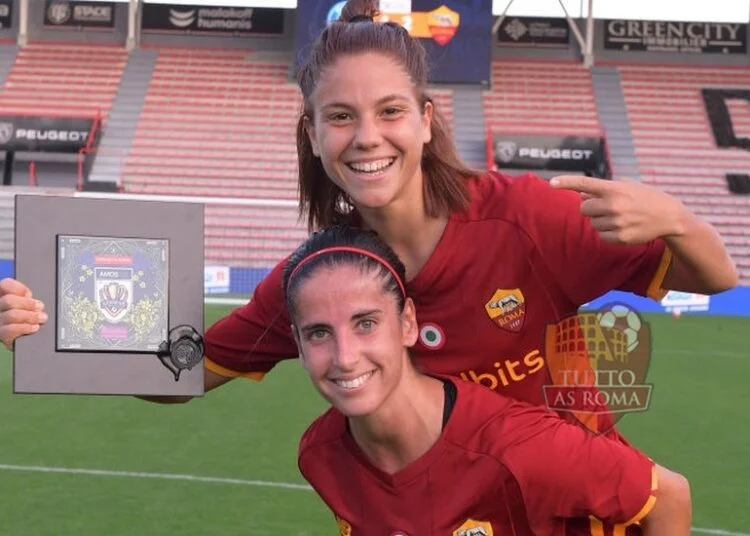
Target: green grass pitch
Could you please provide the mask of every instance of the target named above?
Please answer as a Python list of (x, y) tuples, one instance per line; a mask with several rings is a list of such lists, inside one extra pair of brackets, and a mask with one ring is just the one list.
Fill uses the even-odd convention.
[[(12, 536), (196, 536), (331, 535), (337, 533), (330, 514), (312, 492), (296, 487), (282, 487), (277, 484), (304, 484), (296, 466), (296, 441), (306, 425), (325, 408), (295, 360), (282, 364), (262, 382), (236, 381), (204, 398), (182, 406), (159, 406), (125, 397), (36, 396), (12, 394), (11, 355), (0, 350), (0, 531)], [(723, 532), (695, 532), (699, 534), (750, 533), (750, 483), (750, 428), (747, 414), (750, 407), (750, 319), (684, 315), (679, 321), (666, 316), (650, 316), (655, 349), (647, 380), (655, 385), (649, 412), (624, 416), (619, 428), (635, 444), (659, 462), (686, 475), (692, 483), (695, 527)], [(227, 311), (226, 307), (208, 306), (206, 318), (209, 324)], [(190, 475), (174, 479), (152, 478), (151, 473)], [(56, 472), (65, 469), (102, 471), (98, 473)], [(29, 471), (39, 467), (54, 468), (54, 472)]]

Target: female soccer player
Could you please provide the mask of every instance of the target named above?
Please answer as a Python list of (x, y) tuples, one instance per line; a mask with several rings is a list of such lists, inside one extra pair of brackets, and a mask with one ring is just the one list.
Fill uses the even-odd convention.
[[(311, 425), (300, 442), (299, 466), (304, 476), (334, 513), (342, 535), (536, 535), (541, 536), (590, 534), (588, 515), (612, 524), (630, 524), (630, 535), (689, 536), (691, 520), (690, 492), (685, 479), (655, 464), (637, 450), (567, 422), (540, 407), (514, 401), (471, 382), (422, 374), (411, 362), (408, 350), (419, 338), (414, 302), (407, 297), (404, 265), (371, 231), (336, 226), (312, 235), (290, 258), (284, 273), (283, 286), (300, 359), (314, 386), (333, 407)], [(624, 525), (612, 533), (626, 535)]]
[[(461, 163), (444, 119), (427, 94), (427, 63), (424, 48), (399, 25), (375, 23), (377, 0), (349, 0), (340, 19), (321, 32), (298, 76), (305, 107), (297, 131), (301, 214), (306, 214), (311, 229), (341, 222), (363, 226), (376, 232), (404, 261), (408, 285), (421, 322), (412, 355), (420, 370), (465, 378), (522, 401), (544, 406), (543, 388), (550, 380), (544, 329), (576, 313), (581, 305), (611, 290), (618, 289), (659, 298), (666, 288), (710, 294), (735, 286), (737, 273), (716, 230), (690, 213), (677, 199), (645, 184), (563, 176), (549, 183), (532, 176), (513, 178), (497, 173), (476, 173)], [(298, 356), (282, 291), (283, 260), (261, 281), (250, 302), (214, 324), (206, 333), (206, 390), (211, 390), (239, 376), (259, 380), (282, 360)], [(0, 283), (0, 339), (10, 348), (17, 337), (36, 332), (47, 319), (44, 307), (20, 281), (8, 279)], [(150, 399), (161, 402), (186, 402), (186, 398)]]
[[(546, 327), (577, 313), (579, 306), (615, 288), (660, 299), (666, 289), (712, 293), (736, 285), (737, 274), (718, 234), (671, 196), (645, 184), (580, 177), (560, 177), (552, 184), (529, 175), (515, 179), (496, 173), (476, 173), (462, 165), (442, 116), (426, 93), (427, 65), (424, 48), (399, 25), (374, 23), (376, 1), (352, 0), (343, 8), (342, 21), (331, 24), (318, 38), (298, 76), (305, 107), (297, 129), (301, 207), (312, 230), (340, 222), (372, 228), (399, 255), (406, 267), (407, 279), (420, 319), (419, 337), (413, 352), (422, 370), (465, 378), (524, 401), (544, 405), (543, 387), (549, 380), (544, 334)], [(205, 334), (209, 389), (239, 375), (259, 380), (280, 361), (297, 355), (281, 290), (281, 275), (286, 262), (280, 262), (257, 288), (251, 301), (214, 325)]]
[[(659, 298), (667, 288), (711, 294), (736, 285), (736, 269), (715, 229), (689, 212), (679, 201), (659, 190), (640, 183), (565, 176), (547, 182), (530, 175), (512, 179), (502, 174), (474, 172), (461, 163), (444, 119), (426, 92), (428, 70), (424, 48), (399, 25), (375, 23), (377, 0), (349, 0), (339, 20), (321, 32), (297, 78), (305, 102), (297, 133), (301, 214), (306, 214), (311, 229), (344, 222), (372, 229), (402, 258), (421, 324), (413, 358), (423, 370), (462, 377), (529, 403), (544, 404), (543, 387), (549, 380), (545, 328), (575, 314), (581, 305), (611, 290), (618, 289)], [(282, 260), (258, 286), (250, 302), (214, 324), (206, 333), (206, 390), (213, 389), (236, 377), (260, 379), (280, 361), (298, 355), (281, 289)], [(43, 306), (22, 283), (9, 278), (0, 283), (0, 339), (10, 348), (16, 337), (36, 332), (47, 318)], [(182, 397), (156, 400), (182, 403)]]

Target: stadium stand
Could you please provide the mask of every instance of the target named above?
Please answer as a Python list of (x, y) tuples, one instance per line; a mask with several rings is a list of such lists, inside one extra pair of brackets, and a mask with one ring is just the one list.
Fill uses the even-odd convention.
[(492, 88), (485, 92), (483, 98), (487, 126), (491, 131), (519, 134), (600, 136), (601, 128), (594, 99), (590, 73), (578, 63), (561, 61), (494, 59), (492, 65)]
[(109, 45), (45, 43), (33, 43), (28, 46), (19, 49), (14, 63), (0, 92), (0, 107), (4, 114), (40, 114), (70, 116), (91, 116), (109, 111), (127, 59), (127, 52), (121, 47)]
[(293, 201), (296, 197), (296, 148), (294, 136), (300, 101), (296, 87), (288, 81), (288, 63), (253, 60), (248, 52), (205, 49), (163, 48), (159, 52), (131, 150), (124, 165), (122, 183), (125, 191), (131, 193), (222, 197), (261, 200), (288, 200), (287, 207), (214, 204), (206, 204), (206, 261), (253, 267), (267, 266), (289, 252), (304, 236), (304, 227), (298, 223)]
[[(701, 89), (709, 87), (724, 88), (750, 87), (750, 69), (729, 67), (695, 67), (656, 65), (652, 66), (620, 65), (619, 69), (630, 123), (641, 174), (645, 180), (680, 198), (686, 205), (718, 228), (740, 268), (742, 280), (747, 283), (750, 279), (750, 197), (733, 195), (728, 191), (725, 173), (746, 173), (750, 168), (750, 152), (738, 149), (717, 147), (715, 142), (701, 95)], [(738, 136), (750, 131), (750, 112), (747, 101), (730, 101), (728, 106), (732, 115), (733, 126)]]
[(163, 49), (159, 53), (132, 148), (123, 173), (123, 184), (127, 192), (260, 198), (294, 199), (296, 194), (295, 170), (296, 152), (294, 133), (300, 106), (297, 89), (287, 81), (288, 64), (251, 61), (244, 52), (185, 49)]
[(454, 91), (448, 88), (430, 87), (428, 91), (434, 102), (436, 107), (438, 107), (445, 117), (451, 129), (455, 129), (455, 122), (453, 101), (454, 97)]
[[(288, 63), (258, 61), (242, 52), (189, 49), (162, 49), (159, 54), (134, 142), (123, 176), (123, 183), (127, 192), (193, 195), (207, 195), (269, 199), (296, 199), (296, 157), (295, 130), (302, 103), (298, 89), (288, 78)], [(451, 90), (434, 90), (433, 97), (452, 123)], [(208, 132), (212, 141), (205, 140)]]
[[(289, 75), (291, 55), (282, 50), (269, 55), (241, 49), (202, 48), (158, 45), (158, 56), (130, 151), (124, 159), (120, 184), (126, 193), (225, 198), (231, 202), (206, 204), (206, 260), (239, 266), (266, 266), (294, 247), (306, 233), (293, 205), (297, 196), (294, 132), (301, 103), (299, 91)], [(716, 148), (700, 93), (704, 87), (743, 88), (750, 86), (750, 69), (718, 66), (639, 65), (614, 62), (618, 66), (641, 177), (672, 193), (719, 228), (741, 267), (743, 282), (750, 282), (749, 197), (730, 194), (725, 174), (747, 174), (750, 156), (746, 151)], [(481, 94), (485, 124), (490, 131), (516, 134), (601, 136), (603, 130), (594, 95), (591, 73), (575, 60), (497, 57), (492, 60), (491, 88)], [(36, 42), (19, 49), (0, 93), (0, 106), (5, 113), (77, 116), (110, 111), (128, 56), (122, 47), (112, 44)], [(745, 100), (727, 102), (738, 137), (750, 134), (750, 108)], [(456, 132), (453, 88), (431, 87), (430, 92)], [(249, 200), (247, 204), (232, 204), (231, 200)]]
[[(259, 200), (257, 206), (208, 204), (206, 208), (206, 260), (252, 267), (267, 266), (289, 252), (304, 236), (304, 225), (298, 221), (293, 201), (297, 198), (295, 129), (301, 105), (300, 91), (289, 79), (289, 61), (256, 60), (251, 52), (163, 47), (159, 53), (131, 150), (124, 167), (122, 178), (123, 189), (129, 193), (208, 196)], [(452, 90), (434, 87), (430, 93), (453, 125)], [(277, 200), (287, 200), (289, 206), (273, 206)]]

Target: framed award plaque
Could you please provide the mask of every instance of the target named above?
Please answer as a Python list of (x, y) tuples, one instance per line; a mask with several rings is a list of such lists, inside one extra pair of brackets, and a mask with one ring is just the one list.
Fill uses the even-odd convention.
[(37, 333), (17, 339), (14, 350), (14, 393), (160, 395), (203, 395), (203, 205), (198, 203), (145, 201), (131, 199), (20, 195), (16, 199), (15, 245), (16, 278), (32, 290), (34, 297), (44, 302), (50, 319)]
[(56, 293), (57, 309), (56, 350), (154, 352), (168, 336), (168, 290), (169, 286), (168, 253), (169, 240), (57, 235), (57, 288)]

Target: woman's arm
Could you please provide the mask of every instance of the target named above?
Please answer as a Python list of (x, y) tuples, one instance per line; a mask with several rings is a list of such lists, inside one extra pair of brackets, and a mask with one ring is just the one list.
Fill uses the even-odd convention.
[[(208, 392), (227, 383), (234, 378), (219, 375), (204, 367), (204, 392)], [(146, 401), (161, 404), (183, 404), (192, 400), (193, 396), (137, 396), (136, 398)]]
[(656, 465), (656, 470), (658, 482), (658, 488), (656, 492), (656, 501), (652, 509), (640, 522), (644, 536), (687, 536), (691, 535), (692, 512), (691, 497), (689, 484), (686, 478), (663, 467)]
[(673, 255), (673, 258), (662, 285), (665, 289), (706, 294), (712, 294), (732, 288), (737, 285), (739, 276), (736, 266), (727, 251), (719, 234), (711, 225), (684, 208), (684, 212), (675, 224), (675, 233), (662, 237)]
[(566, 519), (577, 520), (594, 517), (606, 527), (624, 527), (638, 522), (649, 527), (648, 536), (689, 536), (691, 523), (690, 492), (685, 478), (659, 466), (640, 451), (613, 438), (593, 434), (580, 426), (562, 420), (558, 416), (531, 409), (517, 413), (512, 409), (505, 416), (504, 438), (512, 443), (503, 447), (502, 457), (504, 465), (511, 471), (519, 485), (532, 528), (544, 527), (552, 520)]
[(660, 238), (664, 240), (673, 257), (670, 267), (661, 286), (666, 289), (711, 294), (732, 288), (738, 284), (738, 272), (719, 234), (712, 226), (695, 215), (677, 198), (655, 187), (639, 182), (620, 180), (607, 180), (578, 176), (558, 176), (549, 181), (553, 187), (578, 192), (581, 196), (580, 211), (583, 216), (587, 217), (603, 241), (621, 245), (632, 245), (645, 244)]

